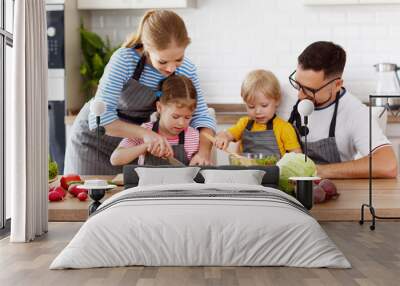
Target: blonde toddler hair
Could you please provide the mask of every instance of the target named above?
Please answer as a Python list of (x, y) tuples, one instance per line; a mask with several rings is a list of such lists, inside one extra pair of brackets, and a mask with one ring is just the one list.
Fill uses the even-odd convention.
[(281, 98), (281, 91), (279, 82), (275, 75), (271, 72), (263, 69), (258, 69), (248, 73), (242, 84), (241, 89), (241, 96), (246, 103), (253, 100), (256, 92), (260, 92), (268, 98), (274, 99), (279, 102)]

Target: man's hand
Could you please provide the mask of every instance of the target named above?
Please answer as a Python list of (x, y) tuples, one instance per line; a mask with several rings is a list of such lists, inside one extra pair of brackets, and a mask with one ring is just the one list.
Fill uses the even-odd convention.
[[(321, 165), (317, 165), (317, 173), (320, 178), (369, 178), (369, 157), (366, 156), (359, 159), (340, 163)], [(372, 154), (372, 177), (377, 178), (395, 178), (397, 175), (397, 161), (392, 146), (387, 145), (377, 148)]]

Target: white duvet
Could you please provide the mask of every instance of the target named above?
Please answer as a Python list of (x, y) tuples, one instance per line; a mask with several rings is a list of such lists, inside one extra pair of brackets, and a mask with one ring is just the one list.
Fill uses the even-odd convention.
[[(280, 266), (350, 268), (350, 264), (341, 252), (323, 230), (315, 219), (294, 204), (299, 204), (295, 199), (276, 189), (251, 185), (213, 184), (193, 184), (137, 187), (125, 190), (106, 200), (100, 207), (97, 213), (87, 220), (72, 240), (50, 265), (50, 269), (75, 268), (108, 267), (135, 265), (156, 266), (192, 266), (196, 265), (231, 266)], [(208, 189), (217, 192), (262, 191), (271, 198), (253, 197), (242, 197), (194, 196), (147, 198), (121, 200), (121, 198), (157, 191), (162, 192), (175, 190), (207, 193)]]

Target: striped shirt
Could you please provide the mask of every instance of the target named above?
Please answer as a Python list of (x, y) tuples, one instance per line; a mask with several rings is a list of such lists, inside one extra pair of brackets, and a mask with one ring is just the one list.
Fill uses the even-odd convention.
[[(189, 160), (190, 161), (194, 154), (198, 152), (199, 148), (199, 131), (189, 126), (185, 131), (185, 138), (184, 149)], [(144, 143), (142, 139), (130, 138), (124, 138), (120, 143), (118, 147), (127, 148), (140, 145)], [(174, 137), (170, 137), (166, 139), (171, 145), (171, 146), (179, 144), (179, 136)], [(143, 127), (151, 130), (153, 126), (153, 122), (148, 122), (141, 125)], [(139, 158), (138, 163), (139, 165), (143, 165), (144, 161), (144, 157), (142, 154)]]
[[(115, 51), (105, 69), (103, 75), (100, 80), (96, 95), (96, 97), (102, 100), (106, 105), (106, 111), (101, 117), (101, 125), (106, 125), (118, 119), (117, 106), (120, 95), (124, 85), (132, 77), (137, 64), (142, 56), (133, 48), (120, 48)], [(176, 74), (185, 76), (192, 80), (197, 93), (197, 107), (193, 115), (190, 125), (194, 128), (207, 127), (214, 130), (216, 129), (216, 121), (208, 114), (208, 107), (203, 96), (196, 70), (196, 66), (185, 57), (183, 62), (175, 71)], [(159, 82), (166, 77), (163, 75), (151, 65), (146, 64), (139, 80), (140, 83), (156, 91), (157, 91)], [(95, 115), (90, 112), (88, 120), (90, 129), (94, 129), (96, 125)]]

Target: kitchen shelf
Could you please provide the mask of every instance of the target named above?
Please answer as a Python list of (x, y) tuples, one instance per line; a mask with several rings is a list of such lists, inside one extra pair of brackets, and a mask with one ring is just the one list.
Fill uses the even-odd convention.
[(78, 10), (89, 10), (120, 9), (141, 9), (164, 8), (195, 8), (196, 0), (111, 0), (78, 0), (77, 4)]
[(378, 4), (400, 4), (400, 0), (303, 0), (304, 5), (309, 6), (319, 6), (338, 5), (357, 5)]

